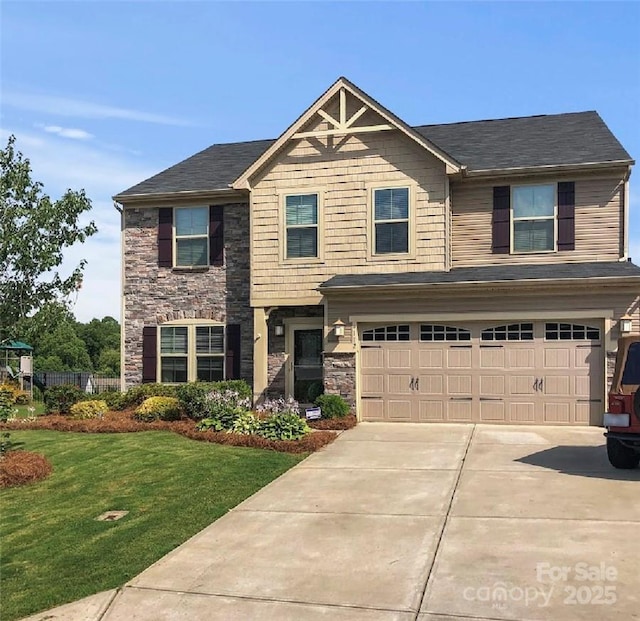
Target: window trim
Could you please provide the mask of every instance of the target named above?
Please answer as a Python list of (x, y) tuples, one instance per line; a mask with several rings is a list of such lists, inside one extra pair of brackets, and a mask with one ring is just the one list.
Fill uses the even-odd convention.
[[(205, 205), (182, 205), (173, 207), (172, 238), (172, 263), (174, 269), (183, 270), (195, 270), (210, 268), (210, 236), (211, 232), (210, 215), (210, 207)], [(181, 209), (202, 209), (206, 211), (206, 215), (207, 227), (206, 234), (196, 235), (184, 235), (178, 236), (176, 222), (177, 212)], [(178, 257), (177, 246), (178, 239), (200, 239), (206, 237), (206, 263), (199, 265), (179, 265), (177, 262)]]
[[(537, 183), (535, 184), (510, 185), (510, 207), (509, 211), (510, 241), (510, 254), (546, 254), (558, 252), (558, 183)], [(514, 218), (514, 193), (517, 188), (529, 188), (531, 187), (552, 187), (554, 194), (554, 212), (552, 216), (538, 216)], [(553, 219), (553, 248), (545, 250), (515, 250), (515, 222), (524, 221), (545, 221)]]
[[(223, 346), (222, 353), (218, 354), (201, 354), (203, 355), (220, 357), (222, 360), (222, 380), (226, 379), (227, 334), (227, 324), (220, 322), (197, 319), (184, 319), (164, 322), (158, 325), (157, 336), (157, 357), (156, 376), (159, 383), (174, 385), (182, 385), (178, 382), (162, 382), (162, 361), (163, 357), (187, 357), (187, 383), (197, 381), (197, 361), (198, 355), (196, 351), (196, 328), (201, 327), (222, 327)], [(161, 341), (163, 328), (175, 328), (178, 327), (187, 327), (187, 354), (162, 354)]]
[[(415, 183), (400, 183), (396, 184), (388, 182), (384, 183), (367, 184), (367, 218), (368, 222), (367, 231), (368, 235), (367, 252), (367, 261), (398, 261), (402, 260), (415, 259), (416, 243), (415, 245), (416, 231), (416, 209), (415, 205), (416, 201), (417, 189)], [(375, 195), (376, 191), (383, 190), (388, 190), (399, 189), (408, 189), (408, 217), (406, 221), (408, 222), (408, 248), (407, 252), (401, 253), (391, 253), (379, 254), (375, 253), (376, 243)], [(390, 220), (381, 222), (403, 222), (404, 220)]]
[[(315, 264), (324, 262), (324, 190), (316, 187), (310, 187), (308, 188), (295, 188), (283, 190), (279, 194), (279, 242), (280, 264)], [(287, 258), (287, 231), (288, 227), (286, 221), (286, 199), (291, 196), (312, 195), (315, 194), (317, 198), (317, 222), (316, 226), (317, 234), (317, 257), (309, 257)]]

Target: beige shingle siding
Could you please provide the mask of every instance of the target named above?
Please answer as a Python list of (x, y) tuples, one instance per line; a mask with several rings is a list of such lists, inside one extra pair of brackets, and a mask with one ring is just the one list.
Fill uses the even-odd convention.
[[(452, 267), (462, 267), (504, 263), (555, 263), (579, 261), (612, 261), (622, 256), (622, 223), (623, 189), (622, 176), (601, 177), (601, 173), (597, 176), (576, 176), (559, 178), (553, 177), (542, 178), (530, 177), (522, 179), (477, 182), (473, 181), (452, 183)], [(554, 253), (492, 254), (491, 245), (492, 225), (492, 189), (494, 185), (517, 185), (553, 183), (561, 180), (575, 181), (575, 250)]]
[[(309, 296), (321, 298), (314, 288), (335, 274), (403, 271), (441, 270), (445, 268), (446, 239), (445, 234), (445, 175), (444, 164), (396, 131), (385, 131), (370, 134), (352, 135), (341, 140), (339, 148), (319, 151), (317, 139), (294, 142), (266, 167), (252, 185), (252, 236), (253, 242), (252, 303), (259, 306), (262, 301), (273, 301), (280, 297)], [(370, 195), (372, 186), (410, 186), (415, 195), (412, 214), (415, 228), (415, 252), (412, 258), (388, 260), (368, 259), (369, 244), (368, 233), (371, 215)], [(283, 193), (307, 192), (321, 189), (324, 226), (323, 261), (293, 264), (281, 262), (280, 255), (280, 213)], [(317, 125), (316, 130), (327, 126), (324, 122)]]

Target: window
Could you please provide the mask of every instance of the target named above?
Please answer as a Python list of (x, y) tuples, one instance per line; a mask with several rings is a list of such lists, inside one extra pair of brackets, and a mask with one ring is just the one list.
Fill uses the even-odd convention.
[(556, 190), (554, 185), (537, 185), (513, 187), (512, 206), (512, 246), (513, 252), (532, 252), (551, 251), (555, 250), (556, 228)]
[(285, 255), (286, 259), (318, 258), (318, 194), (308, 194), (306, 195), (291, 195), (285, 197), (286, 248)]
[(365, 341), (410, 341), (410, 326), (406, 324), (404, 325), (392, 325), (375, 328), (363, 331), (362, 340)]
[(377, 189), (373, 190), (374, 216), (374, 255), (409, 253), (409, 188), (391, 188), (389, 189)]
[(175, 254), (175, 267), (207, 266), (209, 255), (209, 207), (204, 207), (174, 208)]
[(640, 342), (630, 343), (621, 383), (624, 385), (636, 385), (640, 384)]
[(577, 324), (557, 323), (545, 323), (545, 339), (550, 341), (561, 340), (600, 340), (600, 333), (599, 329)]
[(224, 379), (225, 359), (225, 328), (221, 325), (200, 326), (194, 325), (187, 326), (160, 326), (160, 381), (164, 383), (183, 383), (189, 381), (218, 381)]
[(481, 341), (528, 341), (533, 340), (533, 323), (522, 323), (516, 324), (504, 325), (486, 329), (481, 332)]
[(471, 332), (466, 329), (442, 325), (424, 324), (420, 326), (420, 341), (471, 341)]

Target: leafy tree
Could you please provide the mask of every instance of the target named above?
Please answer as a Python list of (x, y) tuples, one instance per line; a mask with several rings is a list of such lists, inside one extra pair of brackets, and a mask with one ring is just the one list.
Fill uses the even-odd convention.
[(98, 372), (116, 375), (120, 375), (120, 351), (117, 349), (105, 349), (100, 354), (98, 362), (95, 368)]
[[(116, 350), (119, 358), (120, 338), (120, 326), (115, 318), (107, 316), (100, 320), (96, 318), (85, 324), (81, 323), (76, 323), (76, 331), (78, 335), (85, 343), (94, 369), (102, 371), (102, 366), (101, 357), (104, 352), (110, 350)], [(108, 368), (113, 368), (112, 360), (107, 365)]]
[(41, 340), (34, 362), (35, 369), (41, 371), (55, 370), (60, 371), (92, 371), (91, 361), (84, 342), (77, 335), (72, 324), (68, 322), (63, 322), (52, 332), (47, 333)]
[(0, 150), (0, 339), (10, 336), (18, 336), (16, 332), (19, 322), (49, 303), (62, 300), (78, 288), (81, 282), (85, 259), (67, 277), (57, 271), (63, 260), (63, 250), (79, 242), (83, 242), (98, 230), (93, 222), (81, 227), (78, 220), (81, 215), (91, 209), (91, 203), (83, 190), (77, 191), (68, 190), (59, 200), (54, 201), (43, 192), (43, 185), (31, 179), (31, 166), (29, 160), (14, 148), (15, 137), (10, 135), (6, 149)]

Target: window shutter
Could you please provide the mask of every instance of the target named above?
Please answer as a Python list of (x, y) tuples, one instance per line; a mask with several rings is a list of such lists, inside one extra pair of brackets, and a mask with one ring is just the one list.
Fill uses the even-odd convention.
[(492, 252), (496, 254), (510, 254), (510, 186), (497, 186), (493, 188), (493, 204), (492, 227)]
[(226, 331), (225, 374), (226, 379), (240, 379), (241, 345), (241, 326), (238, 324), (230, 324), (226, 326)]
[(558, 251), (567, 251), (575, 249), (575, 182), (558, 182)]
[(209, 264), (215, 266), (222, 266), (224, 262), (224, 206), (210, 206), (209, 211), (209, 236), (210, 240), (209, 247)]
[(142, 383), (153, 383), (157, 381), (157, 326), (143, 326), (142, 355)]
[(173, 246), (173, 208), (159, 208), (158, 236), (158, 263), (159, 267), (173, 267), (173, 258), (172, 254)]

